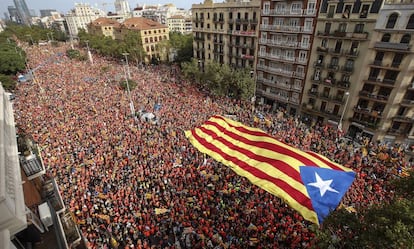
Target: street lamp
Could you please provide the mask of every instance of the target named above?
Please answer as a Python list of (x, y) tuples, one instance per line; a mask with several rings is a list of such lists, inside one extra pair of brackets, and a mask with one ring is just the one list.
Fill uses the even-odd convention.
[[(121, 54), (125, 56), (126, 65), (125, 63), (127, 69), (124, 68), (126, 81), (127, 86), (128, 96), (130, 101), (130, 105), (131, 115), (134, 116), (135, 112), (134, 106), (131, 95), (130, 90), (129, 84), (129, 80), (128, 80), (130, 76), (129, 73), (129, 67), (127, 55), (128, 57), (129, 53), (125, 52)], [(127, 72), (128, 70), (128, 74), (127, 76)]]
[(342, 130), (342, 123), (347, 107), (349, 99), (350, 94), (349, 92), (345, 92), (346, 100), (345, 105), (342, 112), (338, 125), (338, 128), (341, 132)]

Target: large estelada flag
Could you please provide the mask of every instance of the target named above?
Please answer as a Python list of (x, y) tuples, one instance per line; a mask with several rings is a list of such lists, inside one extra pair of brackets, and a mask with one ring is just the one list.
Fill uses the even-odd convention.
[(197, 149), (234, 170), (238, 175), (246, 177), (252, 183), (282, 199), (301, 214), (306, 219), (317, 224), (321, 224), (323, 220), (330, 212), (336, 208), (355, 178), (355, 173), (350, 169), (333, 162), (325, 157), (313, 152), (305, 152), (281, 142), (259, 129), (246, 126), (241, 123), (219, 116), (213, 116), (199, 127), (184, 132), (186, 136)]

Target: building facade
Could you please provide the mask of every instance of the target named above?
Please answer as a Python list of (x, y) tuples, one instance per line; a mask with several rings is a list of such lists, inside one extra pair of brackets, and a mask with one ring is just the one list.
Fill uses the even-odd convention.
[(352, 137), (362, 135), (373, 139), (392, 143), (396, 142), (406, 144), (408, 149), (414, 145), (414, 50), (413, 46), (414, 40), (414, 2), (406, 0), (407, 1), (386, 1), (379, 12), (367, 52), (364, 56), (366, 59), (361, 71), (362, 77), (358, 91), (355, 95), (355, 99), (349, 107), (349, 125), (348, 132)]
[(338, 1), (334, 1), (322, 0), (318, 17), (309, 65), (302, 100), (302, 114), (314, 122), (329, 123), (341, 130), (346, 130), (349, 124), (349, 117), (352, 112), (352, 107), (355, 103), (363, 81), (364, 70), (359, 70), (365, 67), (364, 62), (368, 52), (369, 42), (373, 36), (373, 32), (379, 11), (382, 5), (382, 0), (358, 2), (342, 0)]
[(5, 92), (0, 82), (0, 185), (0, 249), (23, 249), (36, 248), (40, 249), (59, 248), (67, 249), (72, 248), (81, 249), (87, 247), (70, 211), (66, 209), (55, 179), (45, 175), (46, 171), (38, 146), (26, 135), (16, 133), (14, 115), (11, 95)]
[(14, 4), (16, 8), (20, 23), (27, 25), (31, 25), (31, 15), (25, 0), (14, 0)]
[(114, 28), (115, 32), (115, 39), (122, 40), (126, 34), (130, 31), (139, 32), (142, 42), (142, 47), (146, 53), (145, 58), (141, 58), (147, 63), (149, 62), (154, 58), (163, 61), (167, 60), (167, 51), (162, 51), (160, 44), (164, 41), (169, 41), (169, 31), (168, 26), (159, 23), (149, 19), (141, 17), (134, 17), (125, 20), (119, 27)]
[(65, 19), (68, 27), (69, 35), (72, 37), (77, 37), (78, 32), (80, 28), (87, 30), (87, 25), (94, 20), (95, 20), (100, 17), (105, 17), (106, 15), (104, 11), (94, 8), (93, 8), (88, 4), (82, 4), (76, 3), (75, 8), (65, 15)]
[(191, 19), (181, 15), (176, 15), (167, 19), (167, 24), (171, 32), (177, 32), (183, 34), (187, 34), (192, 32), (192, 24)]
[(287, 110), (293, 115), (298, 113), (304, 87), (309, 58), (311, 54), (311, 48), (319, 1), (315, 0), (306, 0), (304, 1), (263, 1), (261, 8), (261, 20), (259, 34), (259, 44), (256, 69), (257, 79), (257, 85), (256, 94), (259, 102), (271, 106), (273, 110), (280, 108)]
[(194, 39), (193, 45), (194, 49), (194, 58), (199, 59), (200, 67), (204, 67), (205, 63), (213, 61), (223, 64), (228, 64), (234, 67), (254, 69), (254, 64), (257, 46), (258, 25), (260, 16), (260, 0), (244, 1), (239, 1), (231, 0), (220, 3), (215, 3), (211, 0), (206, 0), (201, 4), (192, 4), (193, 31)]
[(88, 29), (88, 33), (92, 34), (93, 35), (101, 35), (105, 36), (110, 37), (115, 40), (115, 36), (114, 32), (115, 28), (119, 28), (121, 25), (118, 21), (108, 18), (104, 17), (100, 17), (87, 25)]
[(115, 12), (119, 15), (129, 16), (131, 11), (129, 5), (128, 1), (124, 0), (116, 0), (114, 4), (115, 6)]

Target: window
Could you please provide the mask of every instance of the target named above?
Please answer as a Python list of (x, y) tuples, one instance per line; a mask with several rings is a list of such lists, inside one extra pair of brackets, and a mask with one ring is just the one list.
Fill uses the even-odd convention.
[(313, 23), (312, 19), (306, 19), (304, 25), (304, 31), (312, 31), (312, 27)]
[(335, 5), (330, 5), (328, 11), (327, 17), (329, 18), (333, 18), (334, 16), (335, 9)]
[(302, 48), (307, 48), (309, 47), (310, 37), (308, 36), (302, 36), (302, 39), (301, 44)]
[(368, 13), (369, 9), (370, 6), (368, 4), (364, 4), (363, 6), (362, 4), (362, 8), (360, 14), (360, 18), (367, 18)]
[(412, 14), (409, 19), (407, 24), (406, 29), (414, 29), (414, 14)]
[(330, 64), (332, 64), (330, 65), (334, 67), (337, 66), (339, 61), (338, 57), (332, 57), (331, 62)]
[(282, 26), (284, 23), (284, 19), (282, 18), (276, 18), (275, 17), (274, 22), (273, 24), (278, 26)]
[(286, 5), (283, 3), (277, 3), (275, 7), (276, 14), (277, 13), (284, 14), (286, 10)]
[(307, 52), (305, 51), (300, 51), (299, 54), (299, 62), (306, 62), (307, 60)]
[(308, 4), (307, 9), (307, 13), (308, 15), (312, 15), (316, 13), (316, 2), (314, 1), (309, 1)]
[(325, 23), (325, 29), (324, 30), (325, 34), (329, 34), (330, 33), (331, 25), (333, 24), (329, 23)]
[(401, 39), (400, 43), (409, 44), (411, 37), (409, 34), (405, 34)]
[(347, 24), (345, 23), (340, 23), (338, 29), (339, 32), (346, 32), (346, 30)]
[(358, 23), (360, 24), (356, 24), (354, 30), (355, 33), (363, 33), (364, 31), (364, 24), (362, 23)]
[(315, 71), (314, 76), (314, 80), (320, 80), (321, 72), (319, 69)]
[(390, 15), (387, 22), (386, 27), (386, 28), (390, 28), (390, 29), (394, 28), (398, 18), (398, 14), (396, 13), (394, 13)]
[(342, 17), (342, 18), (349, 19), (351, 11), (352, 5), (345, 5), (344, 11)]
[(384, 34), (381, 40), (381, 42), (390, 42), (391, 35), (387, 33), (385, 34)]
[(327, 39), (323, 39), (321, 42), (321, 47), (326, 48), (327, 48), (328, 40)]
[(292, 61), (295, 59), (295, 52), (292, 50), (286, 50), (286, 54), (284, 55), (286, 55), (286, 59)]
[(263, 5), (263, 13), (265, 14), (269, 14), (270, 10), (270, 2), (265, 2)]
[(345, 65), (346, 69), (353, 69), (354, 65), (354, 60), (347, 60)]
[(298, 3), (292, 3), (291, 6), (291, 13), (300, 14), (301, 12), (302, 5), (299, 1)]

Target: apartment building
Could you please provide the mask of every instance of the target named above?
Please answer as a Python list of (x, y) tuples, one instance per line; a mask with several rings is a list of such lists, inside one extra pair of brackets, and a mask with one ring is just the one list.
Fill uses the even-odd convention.
[(382, 0), (356, 1), (341, 0), (337, 1), (322, 0), (319, 12), (311, 53), (302, 100), (301, 111), (303, 116), (314, 122), (329, 123), (341, 130), (347, 131), (349, 124), (349, 118), (353, 113), (352, 107), (356, 103), (364, 78), (365, 59), (368, 54), (370, 41), (374, 37), (373, 33), (378, 14), (382, 4)]
[(414, 50), (413, 46), (414, 40), (414, 4), (411, 0), (385, 1), (379, 13), (367, 51), (364, 55), (365, 62), (361, 69), (362, 79), (354, 97), (354, 101), (350, 101), (349, 111), (345, 117), (349, 119), (348, 133), (352, 136), (362, 135), (373, 139), (392, 143), (396, 142), (406, 144), (408, 149), (414, 145)]
[(119, 22), (110, 18), (104, 17), (100, 17), (87, 25), (88, 29), (88, 33), (92, 34), (93, 35), (101, 35), (105, 36), (110, 37), (115, 40), (115, 36), (114, 32), (115, 28), (119, 28), (121, 25)]
[(200, 67), (204, 67), (205, 63), (213, 61), (223, 64), (228, 64), (234, 67), (249, 67), (254, 68), (254, 64), (257, 45), (258, 26), (260, 15), (260, 0), (242, 1), (229, 0), (221, 3), (215, 3), (211, 0), (205, 0), (204, 3), (192, 5), (193, 26), (192, 26), (194, 38), (193, 46), (194, 48), (194, 58), (198, 59), (200, 63)]
[(46, 175), (46, 171), (39, 148), (29, 137), (22, 134), (16, 134), (15, 122), (14, 122), (12, 101), (9, 94), (5, 92), (0, 82), (0, 185), (0, 249), (22, 249), (35, 248), (39, 249), (60, 248), (72, 248), (80, 249), (87, 248), (80, 231), (69, 210), (67, 210), (60, 194), (60, 190), (54, 178)]
[(305, 83), (305, 78), (311, 53), (312, 38), (319, 4), (317, 0), (306, 0), (304, 1), (262, 1), (261, 10), (261, 20), (259, 32), (259, 43), (256, 69), (257, 79), (257, 84), (256, 93), (259, 103), (261, 103), (272, 106), (273, 110), (279, 108), (283, 108), (293, 115), (298, 113), (303, 90)]
[(149, 19), (141, 17), (134, 17), (125, 20), (120, 26), (115, 28), (115, 39), (122, 40), (125, 35), (130, 31), (139, 32), (142, 41), (142, 45), (146, 55), (144, 59), (146, 63), (150, 62), (153, 57), (163, 61), (167, 60), (167, 52), (160, 49), (159, 44), (164, 41), (169, 39), (169, 31), (168, 26), (159, 23)]
[(73, 9), (65, 15), (65, 19), (68, 27), (69, 35), (72, 37), (77, 37), (78, 32), (80, 28), (87, 30), (87, 25), (94, 20), (100, 17), (105, 17), (106, 13), (103, 11), (96, 8), (92, 8), (89, 4), (77, 3), (75, 3), (75, 8)]
[(171, 32), (177, 32), (183, 34), (188, 34), (192, 32), (192, 23), (191, 18), (188, 18), (182, 15), (174, 15), (167, 19), (167, 24)]

